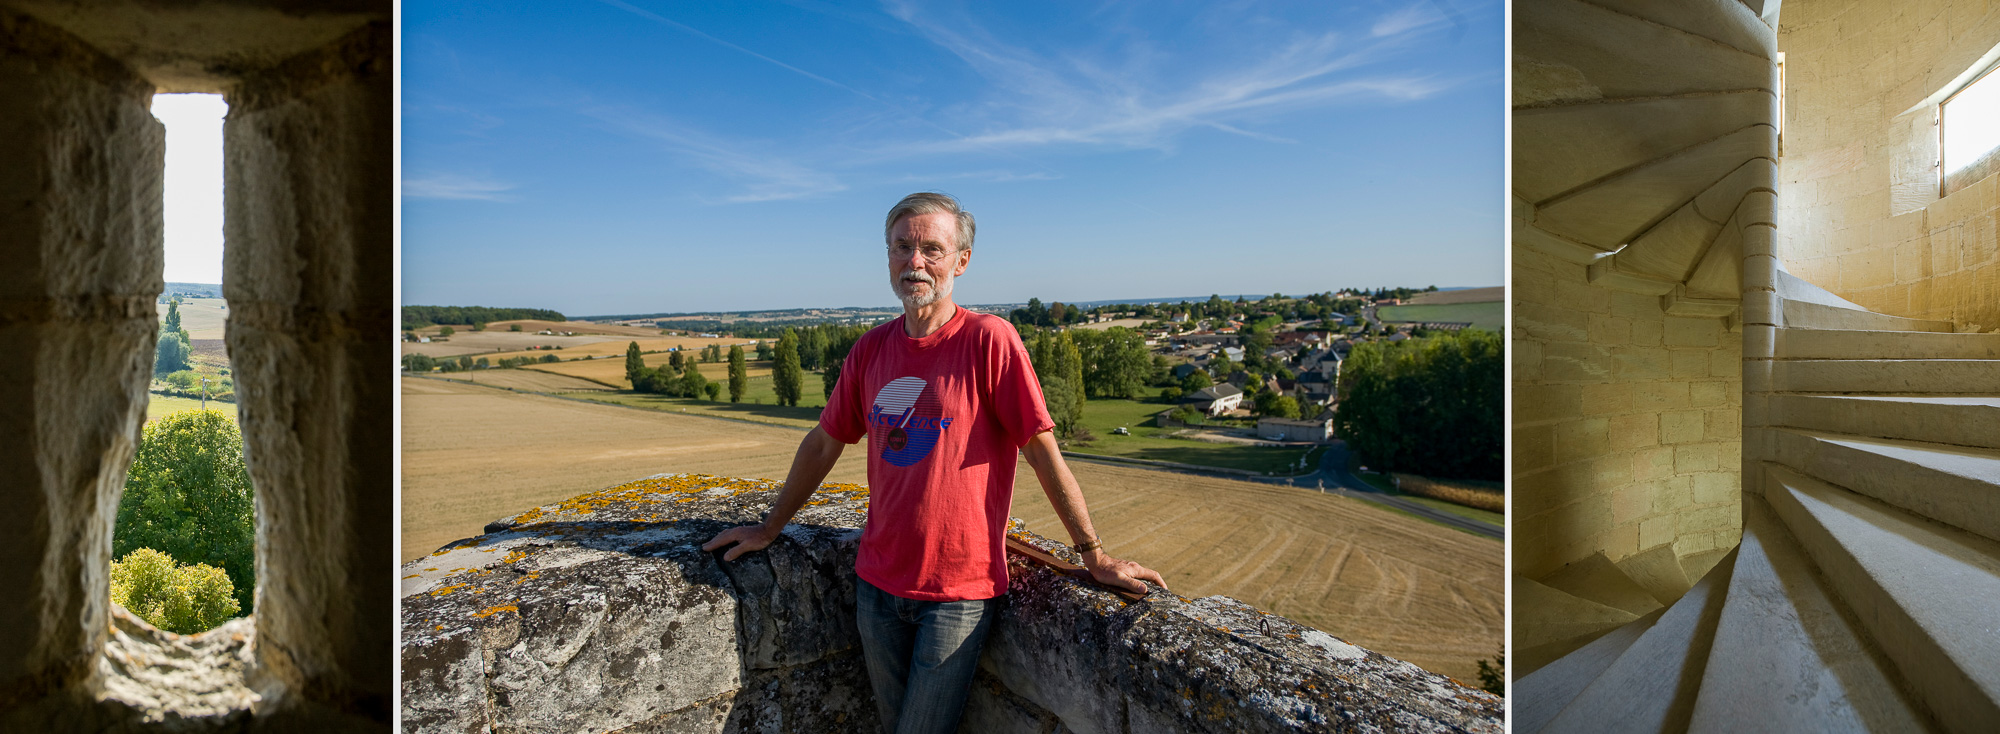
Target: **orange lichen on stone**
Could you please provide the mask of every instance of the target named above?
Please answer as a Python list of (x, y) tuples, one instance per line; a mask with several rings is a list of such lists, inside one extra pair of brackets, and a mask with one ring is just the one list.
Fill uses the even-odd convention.
[(526, 558), (528, 554), (524, 550), (517, 549), (512, 551), (507, 555), (501, 559), (501, 563), (507, 563), (511, 564)]
[(470, 584), (463, 583), (459, 583), (443, 587), (429, 592), (429, 595), (434, 597), (446, 595), (454, 592), (462, 588), (466, 588)]
[(518, 614), (517, 604), (506, 604), (487, 608), (479, 612), (475, 612), (473, 616), (482, 618), (503, 612), (514, 612)]

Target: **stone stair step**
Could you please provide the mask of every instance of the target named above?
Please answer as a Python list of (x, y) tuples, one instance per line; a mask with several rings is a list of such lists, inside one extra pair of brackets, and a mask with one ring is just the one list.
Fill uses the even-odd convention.
[(1627, 575), (1601, 551), (1590, 556), (1571, 563), (1539, 579), (1545, 585), (1578, 597), (1630, 612), (1634, 616), (1646, 614), (1663, 606), (1651, 593)]
[(1774, 425), (1841, 433), (1985, 448), (2000, 448), (2000, 397), (1989, 396), (1957, 397), (1940, 396), (1774, 395), (1769, 398)]
[(1513, 662), (1517, 677), (1525, 675), (1545, 664), (1581, 647), (1600, 636), (1636, 619), (1637, 615), (1563, 592), (1522, 576), (1513, 578), (1513, 646), (1517, 651)]
[(1732, 549), (1724, 548), (1720, 548), (1712, 550), (1692, 553), (1682, 557), (1680, 561), (1685, 577), (1689, 579), (1698, 579), (1706, 575)]
[(1786, 328), (1776, 332), (1775, 357), (1782, 359), (2000, 359), (2000, 333), (1954, 333)]
[(1871, 359), (1842, 359), (1838, 360), (1779, 360), (1772, 364), (1772, 389), (1781, 392), (1836, 393), (1891, 393), (2000, 394), (2000, 360), (1980, 359), (1928, 359), (1906, 360)]
[(1607, 668), (1666, 612), (1663, 608), (1613, 630), (1573, 651), (1520, 676), (1509, 691), (1513, 706), (1512, 727), (1517, 732), (1538, 732)]
[(1671, 544), (1662, 544), (1617, 561), (1615, 565), (1663, 606), (1678, 600), (1692, 586)]
[(2000, 542), (1930, 521), (1776, 464), (1765, 464), (1765, 497), (1833, 590), (1874, 642), (1895, 663), (1896, 671), (1948, 731), (2000, 731), (2000, 602)]
[(1925, 731), (1933, 728), (1925, 712), (1901, 695), (1890, 664), (1846, 616), (1824, 587), (1808, 559), (1761, 499), (1745, 497), (1743, 536), (1688, 730), (1692, 732), (1730, 732)]
[(2000, 513), (1993, 508), (2000, 502), (2000, 449), (1964, 447), (1903, 440), (1866, 437), (1793, 429), (1772, 429), (1769, 457), (1794, 470), (1903, 509), (1995, 540), (2000, 540)]
[(1731, 574), (1734, 559), (1733, 552), (1670, 608), (1540, 731), (1598, 734), (1604, 732), (1659, 733), (1685, 731), (1699, 686), (1699, 672), (1705, 667), (1710, 645)]
[(1785, 328), (1954, 333), (1955, 328), (1952, 322), (1900, 317), (1843, 307), (1786, 298), (1782, 303)]

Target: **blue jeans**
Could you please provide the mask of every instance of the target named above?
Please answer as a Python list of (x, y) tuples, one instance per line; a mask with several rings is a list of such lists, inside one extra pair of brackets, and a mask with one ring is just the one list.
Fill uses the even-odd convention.
[(857, 578), (857, 621), (864, 655), (883, 730), (897, 734), (956, 731), (987, 634), (1000, 607), (1001, 599), (931, 602), (900, 598)]

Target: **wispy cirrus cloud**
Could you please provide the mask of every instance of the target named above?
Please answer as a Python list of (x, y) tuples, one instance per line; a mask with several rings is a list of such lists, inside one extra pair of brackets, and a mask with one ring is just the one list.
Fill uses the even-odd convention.
[(1400, 34), (1444, 19), (1424, 6), (1396, 13), (1364, 29), (1297, 34), (1287, 39), (1262, 39), (1257, 46), (1275, 49), (1257, 56), (1154, 76), (1145, 72), (1147, 59), (1161, 54), (1144, 42), (1090, 53), (1037, 52), (1026, 43), (1009, 42), (962, 13), (936, 14), (907, 0), (893, 0), (886, 10), (933, 44), (955, 55), (997, 91), (961, 112), (977, 119), (979, 132), (917, 146), (920, 152), (952, 152), (1072, 144), (1141, 148), (1170, 148), (1176, 136), (1194, 128), (1211, 129), (1270, 142), (1289, 143), (1291, 139), (1254, 130), (1254, 124), (1278, 114), (1356, 99), (1413, 100), (1435, 95), (1456, 83), (1428, 73), (1360, 70), (1391, 56)]
[(720, 196), (701, 198), (712, 203), (749, 203), (803, 198), (842, 191), (849, 188), (833, 175), (783, 156), (760, 150), (757, 144), (717, 136), (665, 116), (615, 106), (589, 106), (578, 109), (579, 113), (598, 121), (614, 131), (653, 142), (684, 162), (737, 182), (741, 190)]
[(405, 178), (402, 187), (403, 196), (407, 198), (417, 198), (455, 200), (506, 201), (512, 198), (508, 193), (517, 187), (513, 184), (495, 180), (452, 174), (436, 174), (420, 178)]

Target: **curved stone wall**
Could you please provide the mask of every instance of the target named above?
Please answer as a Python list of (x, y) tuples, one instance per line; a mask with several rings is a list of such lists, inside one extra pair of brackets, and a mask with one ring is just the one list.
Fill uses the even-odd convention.
[(1938, 151), (1934, 98), (2000, 45), (2000, 12), (1982, 0), (1910, 0), (1899, 2), (1844, 0), (1788, 0), (1778, 33), (1779, 49), (1786, 54), (1781, 191), (1777, 232), (1788, 271), (1868, 309), (1903, 317), (1948, 320), (1992, 330), (2000, 327), (2000, 181), (1992, 176), (1941, 197), (1936, 163)]
[[(402, 569), (403, 720), (408, 731), (543, 729), (571, 731), (873, 731), (876, 720), (854, 628), (852, 566), (868, 499), (864, 487), (826, 484), (772, 547), (727, 564), (698, 546), (722, 528), (759, 519), (776, 494), (776, 482), (667, 474), (578, 497), (490, 524), (485, 535), (452, 544)], [(1215, 731), (1502, 731), (1501, 699), (1221, 596), (1190, 600), (1161, 591), (1133, 603), (1076, 579), (1016, 560), (1006, 609), (989, 641), (962, 727), (967, 731), (1036, 732)], [(1055, 541), (1022, 535), (1052, 553), (1069, 554)]]

